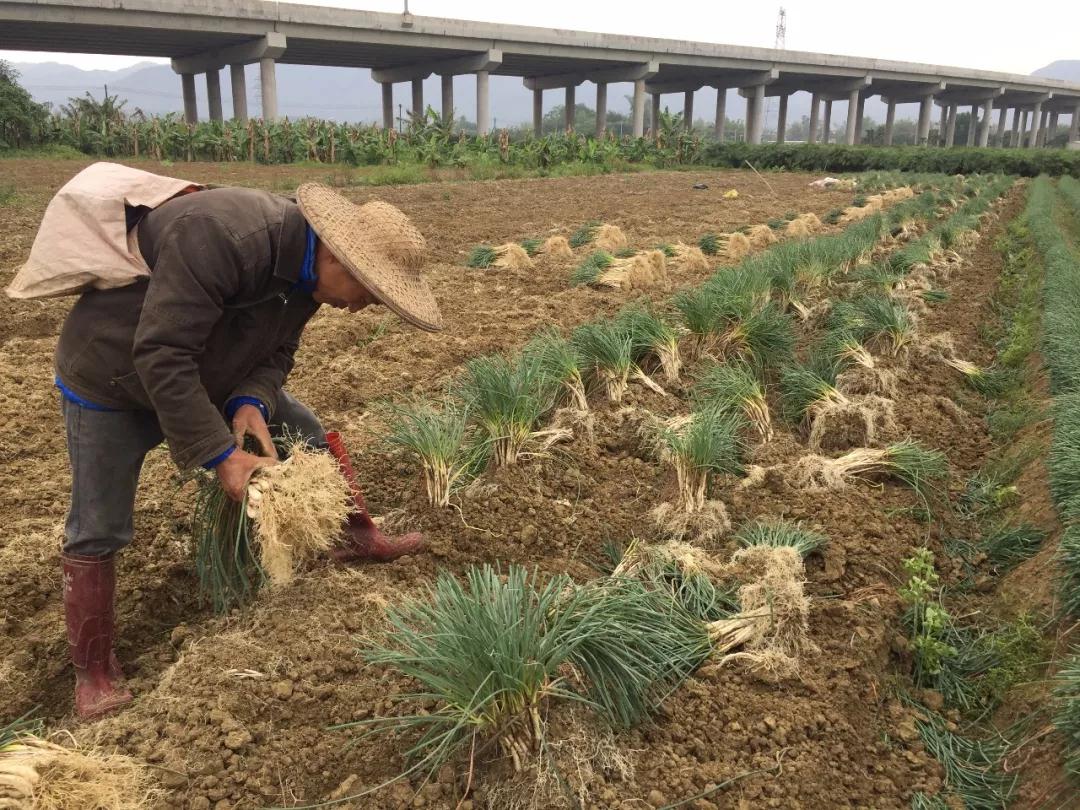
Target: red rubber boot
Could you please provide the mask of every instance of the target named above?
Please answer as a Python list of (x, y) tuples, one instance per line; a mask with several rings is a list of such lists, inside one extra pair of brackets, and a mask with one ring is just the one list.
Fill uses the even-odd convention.
[(75, 705), (77, 715), (84, 719), (95, 719), (132, 702), (132, 695), (123, 685), (124, 676), (113, 650), (115, 633), (114, 612), (115, 580), (115, 560), (113, 556), (99, 558), (62, 554), (63, 580), (63, 597), (70, 654), (76, 672)]
[(402, 556), (422, 552), (426, 547), (426, 542), (422, 534), (417, 532), (398, 536), (384, 535), (371, 519), (362, 494), (357, 483), (355, 472), (338, 432), (328, 432), (327, 436), (328, 450), (338, 462), (342, 474), (350, 486), (355, 508), (349, 516), (340, 544), (330, 551), (332, 555), (340, 564), (364, 560), (388, 562)]

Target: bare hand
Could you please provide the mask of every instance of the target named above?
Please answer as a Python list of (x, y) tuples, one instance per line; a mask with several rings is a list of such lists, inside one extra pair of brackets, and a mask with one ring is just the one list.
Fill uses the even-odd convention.
[(243, 449), (245, 436), (252, 436), (258, 444), (260, 455), (276, 458), (277, 454), (265, 420), (260, 409), (253, 405), (245, 404), (238, 409), (233, 417), (232, 424), (233, 435), (238, 448)]
[(247, 486), (253, 474), (258, 468), (273, 466), (278, 463), (276, 459), (252, 454), (238, 448), (214, 468), (223, 489), (229, 498), (237, 502), (242, 502), (247, 492)]

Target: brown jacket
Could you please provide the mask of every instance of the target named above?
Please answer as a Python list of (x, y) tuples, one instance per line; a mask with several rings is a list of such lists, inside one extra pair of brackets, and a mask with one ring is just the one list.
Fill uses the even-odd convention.
[(234, 443), (221, 411), (228, 399), (243, 395), (256, 397), (272, 409), (287, 375), (291, 371), (301, 332), (319, 305), (306, 293), (296, 289), (306, 245), (306, 223), (294, 202), (267, 192), (235, 188), (207, 190), (171, 200), (147, 214), (139, 224), (139, 247), (152, 272), (149, 279), (124, 288), (86, 292), (74, 305), (63, 326), (57, 350), (56, 372), (65, 385), (84, 400), (112, 408), (155, 410), (175, 463), (186, 470), (215, 458)]

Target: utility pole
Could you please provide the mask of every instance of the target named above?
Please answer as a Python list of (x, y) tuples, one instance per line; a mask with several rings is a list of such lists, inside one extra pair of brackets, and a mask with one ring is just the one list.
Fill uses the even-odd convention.
[(403, 105), (399, 102), (399, 110), (397, 118), (398, 125), (398, 129), (399, 133), (403, 133), (403, 123), (404, 119), (403, 118), (402, 109)]
[[(779, 9), (775, 31), (774, 48), (778, 50), (783, 50), (786, 46), (786, 10), (782, 5)], [(763, 122), (767, 126), (771, 105), (771, 98), (767, 96)]]

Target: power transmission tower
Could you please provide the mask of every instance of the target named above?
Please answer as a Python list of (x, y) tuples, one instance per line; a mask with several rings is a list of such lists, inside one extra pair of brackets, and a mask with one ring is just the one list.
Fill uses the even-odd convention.
[[(779, 9), (775, 32), (774, 48), (778, 50), (783, 50), (786, 46), (786, 10), (782, 5)], [(767, 97), (764, 118), (764, 123), (767, 124), (771, 110), (771, 97)]]

